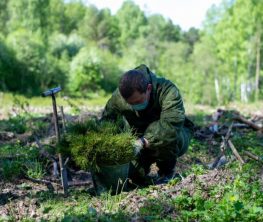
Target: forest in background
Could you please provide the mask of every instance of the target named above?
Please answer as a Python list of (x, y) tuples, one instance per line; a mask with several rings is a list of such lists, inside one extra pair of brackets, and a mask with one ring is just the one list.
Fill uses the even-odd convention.
[(90, 93), (97, 93), (102, 96), (114, 90), (122, 73), (141, 64), (146, 64), (155, 73), (171, 80), (177, 85), (186, 101), (212, 105), (225, 104), (232, 101), (250, 102), (262, 99), (263, 93), (262, 84), (262, 54), (263, 18), (263, 4), (261, 0), (223, 0), (220, 5), (211, 7), (208, 11), (202, 29), (191, 28), (187, 31), (183, 31), (178, 25), (158, 14), (148, 15), (132, 1), (126, 0), (116, 14), (112, 15), (109, 9), (99, 9), (92, 5), (86, 5), (80, 0), (65, 1), (61, 0), (0, 0), (0, 91), (22, 94), (28, 96), (39, 96), (41, 92), (48, 88), (60, 85), (63, 89), (63, 94), (78, 97), (88, 97)]

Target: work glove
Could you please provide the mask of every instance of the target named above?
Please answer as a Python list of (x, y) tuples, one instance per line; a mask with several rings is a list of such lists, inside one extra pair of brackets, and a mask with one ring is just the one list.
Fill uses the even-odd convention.
[(144, 146), (142, 139), (136, 139), (138, 140), (134, 140), (132, 145), (133, 145), (134, 150), (134, 154), (137, 155), (138, 155), (143, 148)]

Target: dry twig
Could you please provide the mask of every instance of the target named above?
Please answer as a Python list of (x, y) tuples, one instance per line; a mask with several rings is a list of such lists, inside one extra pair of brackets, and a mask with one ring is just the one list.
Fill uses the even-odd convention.
[(246, 124), (252, 128), (256, 130), (258, 130), (262, 132), (263, 132), (263, 128), (248, 120), (242, 116), (240, 115), (235, 115), (233, 118), (233, 119)]
[(231, 141), (232, 140), (228, 140), (228, 144), (230, 147), (232, 151), (235, 156), (239, 161), (242, 165), (243, 164), (245, 163), (241, 156), (239, 154), (235, 147)]
[(244, 151), (244, 155), (245, 154), (249, 157), (253, 159), (258, 161), (262, 161), (262, 158), (248, 151)]

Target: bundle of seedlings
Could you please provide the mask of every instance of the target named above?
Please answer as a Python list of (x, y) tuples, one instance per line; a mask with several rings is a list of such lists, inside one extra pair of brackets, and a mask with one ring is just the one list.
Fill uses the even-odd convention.
[(64, 136), (58, 146), (59, 151), (66, 156), (71, 156), (76, 165), (85, 170), (89, 169), (90, 170), (94, 169), (99, 170), (100, 166), (106, 166), (119, 165), (131, 162), (135, 158), (132, 145), (132, 141), (136, 139), (131, 130), (124, 126), (123, 122), (119, 120), (115, 122), (105, 121), (100, 122), (96, 119), (89, 119), (89, 120), (72, 124), (68, 129), (68, 133)]

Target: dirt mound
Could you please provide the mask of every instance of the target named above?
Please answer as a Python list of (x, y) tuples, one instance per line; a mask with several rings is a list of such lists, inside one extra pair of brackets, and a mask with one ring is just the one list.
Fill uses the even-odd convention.
[[(145, 195), (140, 194), (140, 190), (131, 191), (128, 196), (121, 202), (120, 206), (124, 209), (131, 213), (137, 213), (141, 207), (147, 206), (149, 204), (148, 201), (151, 196), (155, 201), (160, 201), (163, 197), (168, 198), (174, 198), (179, 195), (183, 192), (187, 192), (191, 197), (196, 192), (201, 190), (203, 198), (209, 198), (209, 191), (215, 186), (220, 185), (224, 185), (234, 179), (233, 175), (227, 170), (212, 170), (206, 174), (195, 176), (197, 175), (192, 174), (188, 176), (178, 183), (174, 185), (167, 184), (163, 185), (155, 186), (150, 187)], [(173, 206), (166, 206), (165, 209), (169, 209)], [(218, 192), (218, 197), (222, 196)]]

